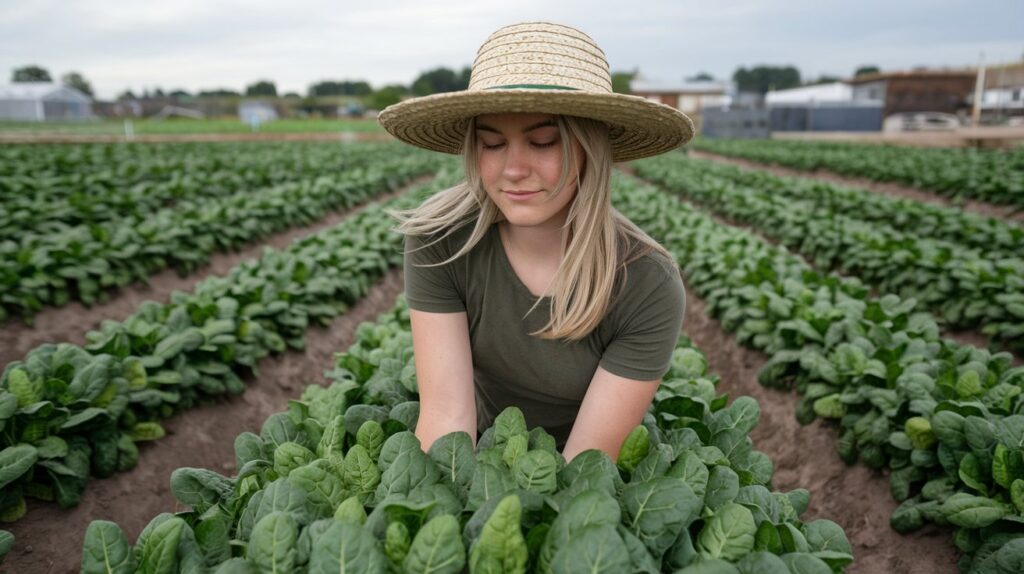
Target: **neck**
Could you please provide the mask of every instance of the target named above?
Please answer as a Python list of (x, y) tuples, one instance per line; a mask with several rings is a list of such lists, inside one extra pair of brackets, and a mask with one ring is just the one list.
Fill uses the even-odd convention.
[(504, 234), (506, 244), (515, 254), (533, 261), (557, 264), (562, 259), (561, 242), (562, 230), (558, 227), (545, 228), (533, 227), (518, 227), (510, 225), (508, 221), (502, 221), (500, 226)]

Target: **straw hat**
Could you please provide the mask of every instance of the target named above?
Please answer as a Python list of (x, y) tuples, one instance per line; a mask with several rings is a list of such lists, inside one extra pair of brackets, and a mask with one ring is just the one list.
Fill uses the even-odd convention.
[(378, 121), (393, 136), (412, 145), (440, 152), (459, 154), (471, 118), (481, 114), (524, 112), (575, 115), (599, 120), (609, 124), (613, 161), (628, 161), (669, 151), (689, 141), (693, 135), (693, 121), (677, 109), (639, 97), (614, 93), (608, 64), (603, 52), (589, 36), (571, 27), (545, 22), (528, 22), (503, 27), (491, 35), (480, 48), (473, 65), (468, 90), (436, 94), (406, 100), (388, 107), (379, 114)]

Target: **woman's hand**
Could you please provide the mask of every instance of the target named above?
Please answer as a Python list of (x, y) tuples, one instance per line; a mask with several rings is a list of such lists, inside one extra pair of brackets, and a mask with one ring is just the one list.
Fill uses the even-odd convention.
[(435, 440), (451, 432), (464, 431), (469, 434), (475, 447), (477, 432), (477, 420), (471, 349), (467, 316), (466, 312), (450, 313), (433, 313), (410, 310), (411, 327), (413, 338), (414, 356), (420, 400), (420, 413), (415, 432), (424, 452), (428, 451)]
[(607, 453), (615, 462), (623, 442), (628, 434), (641, 423), (660, 383), (660, 379), (651, 381), (640, 381), (617, 376), (598, 366), (592, 379), (563, 452), (565, 458), (568, 463), (578, 454), (589, 449), (598, 449)]

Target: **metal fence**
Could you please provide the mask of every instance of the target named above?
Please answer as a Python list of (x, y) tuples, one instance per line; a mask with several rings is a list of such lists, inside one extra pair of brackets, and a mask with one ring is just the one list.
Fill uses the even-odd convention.
[(870, 132), (882, 130), (882, 106), (863, 106), (786, 105), (760, 109), (703, 110), (701, 135), (710, 138), (743, 138), (748, 139), (769, 138), (772, 132), (813, 131), (839, 131)]
[(882, 127), (882, 106), (827, 106), (774, 106), (769, 110), (771, 131), (846, 131), (863, 132), (880, 131)]
[(755, 139), (760, 138), (764, 139), (770, 137), (770, 115), (767, 109), (744, 109), (718, 110), (704, 109), (702, 113), (702, 121), (701, 134), (705, 137), (718, 139), (737, 138)]

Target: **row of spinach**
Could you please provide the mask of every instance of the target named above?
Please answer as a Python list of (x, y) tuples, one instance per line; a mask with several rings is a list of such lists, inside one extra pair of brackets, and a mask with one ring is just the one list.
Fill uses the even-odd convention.
[(0, 235), (2, 240), (30, 231), (38, 232), (82, 224), (101, 224), (115, 222), (127, 217), (143, 217), (184, 200), (214, 199), (249, 189), (256, 189), (332, 175), (351, 167), (361, 166), (386, 155), (410, 153), (410, 149), (394, 143), (351, 144), (295, 142), (220, 142), (216, 143), (96, 144), (10, 145), (0, 149)]
[(956, 526), (954, 542), (964, 554), (960, 564), (962, 572), (1015, 572), (1024, 556), (1024, 368), (1012, 366), (1012, 356), (942, 340), (938, 326), (930, 314), (916, 311), (917, 302), (890, 294), (875, 299), (859, 281), (818, 272), (781, 247), (773, 246), (746, 231), (726, 226), (657, 189), (628, 178), (616, 180), (618, 208), (675, 254), (691, 287), (706, 300), (709, 311), (742, 342), (772, 356), (758, 375), (763, 385), (797, 389), (803, 395), (796, 417), (805, 424), (820, 416), (837, 422), (840, 428), (839, 455), (850, 464), (860, 460), (874, 469), (889, 468), (892, 495), (903, 503), (891, 518), (892, 527), (901, 532), (914, 531), (928, 522)]
[(292, 572), (521, 573), (620, 572), (839, 573), (853, 558), (844, 530), (829, 520), (800, 521), (809, 501), (808, 491), (770, 492), (773, 465), (766, 455), (753, 449), (748, 434), (761, 416), (757, 401), (743, 396), (727, 406), (727, 396), (717, 394), (704, 357), (681, 338), (670, 368), (642, 424), (627, 437), (615, 462), (601, 450), (586, 450), (567, 464), (556, 448), (555, 439), (540, 427), (528, 429), (522, 412), (511, 406), (477, 440), (462, 431), (439, 438), (425, 453), (415, 434), (419, 406), (407, 306), (401, 301), (393, 311), (359, 327), (353, 348), (338, 357), (329, 386), (311, 385), (286, 411), (269, 417), (258, 434), (244, 432), (235, 439), (237, 475), (231, 478), (206, 469), (180, 468), (171, 475), (171, 488), (186, 511), (154, 517), (132, 546), (116, 523), (91, 522), (84, 540), (82, 572)]
[(816, 209), (826, 213), (852, 215), (862, 221), (887, 225), (924, 238), (938, 239), (983, 251), (985, 256), (992, 259), (1019, 257), (1024, 253), (1024, 227), (1016, 223), (997, 218), (984, 216), (957, 208), (896, 197), (851, 187), (846, 187), (807, 177), (780, 177), (763, 170), (742, 168), (722, 163), (690, 160), (688, 177), (700, 179), (707, 177), (717, 180), (726, 179), (738, 185), (763, 191), (776, 196), (809, 203)]
[(15, 238), (0, 242), (0, 322), (9, 314), (18, 314), (29, 323), (34, 313), (46, 306), (62, 306), (73, 299), (88, 305), (107, 299), (110, 289), (148, 280), (149, 275), (171, 266), (184, 276), (206, 263), (215, 252), (232, 249), (274, 232), (315, 222), (332, 210), (352, 207), (382, 193), (396, 189), (414, 177), (431, 171), (437, 161), (425, 152), (399, 153), (330, 175), (257, 189), (243, 189), (222, 197), (190, 199), (146, 215), (103, 224), (66, 226), (36, 232), (26, 231)]
[(954, 199), (972, 199), (1024, 208), (1024, 147), (1019, 146), (1011, 150), (946, 149), (831, 142), (810, 142), (767, 140), (712, 140), (699, 138), (689, 145), (699, 150), (805, 170), (824, 169), (848, 175), (868, 178), (873, 180), (897, 182), (936, 192)]
[(454, 163), (439, 164), (438, 179), (382, 205), (376, 204), (336, 226), (297, 241), (283, 252), (267, 248), (259, 259), (245, 261), (225, 275), (207, 278), (191, 293), (175, 292), (167, 305), (148, 301), (123, 322), (104, 321), (100, 330), (88, 333), (86, 346), (45, 344), (33, 350), (22, 360), (7, 365), (0, 380), (0, 520), (15, 521), (26, 512), (25, 496), (54, 501), (65, 507), (77, 504), (90, 476), (102, 477), (134, 467), (137, 461), (136, 441), (157, 439), (164, 434), (158, 420), (220, 394), (244, 392), (243, 376), (255, 372), (260, 358), (290, 348), (302, 349), (306, 330), (312, 324), (324, 324), (364, 296), (373, 281), (402, 261), (401, 243), (384, 208), (409, 208), (455, 177)]
[(838, 211), (807, 198), (796, 198), (778, 193), (771, 185), (766, 189), (738, 182), (710, 162), (690, 159), (681, 154), (673, 154), (637, 163), (638, 174), (709, 208), (733, 221), (752, 225), (760, 232), (803, 254), (818, 268), (838, 270), (856, 275), (882, 292), (915, 298), (922, 306), (933, 310), (943, 322), (956, 329), (980, 328), (986, 336), (1007, 343), (1011, 349), (1024, 351), (1024, 255), (997, 257), (982, 249), (965, 247), (945, 240), (922, 237), (878, 221), (865, 222), (858, 211)]

